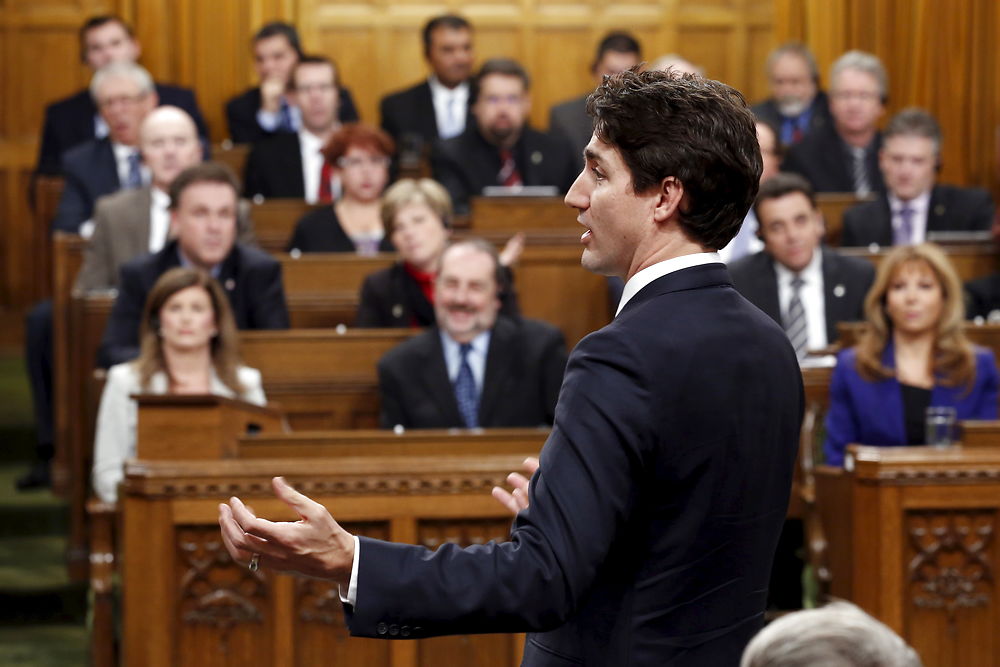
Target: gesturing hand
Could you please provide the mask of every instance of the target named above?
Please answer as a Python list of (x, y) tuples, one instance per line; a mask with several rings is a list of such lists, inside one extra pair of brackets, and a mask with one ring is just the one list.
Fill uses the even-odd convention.
[(229, 553), (236, 562), (247, 565), (256, 553), (258, 566), (320, 578), (331, 579), (343, 586), (345, 591), (350, 579), (354, 553), (354, 538), (343, 530), (324, 507), (294, 489), (279, 476), (272, 479), (273, 492), (299, 515), (300, 519), (294, 522), (274, 522), (258, 518), (237, 497), (232, 497), (228, 504), (220, 504), (219, 522), (223, 541)]
[(507, 482), (514, 487), (513, 491), (509, 492), (501, 487), (497, 486), (492, 489), (492, 495), (499, 503), (515, 514), (529, 506), (529, 479), (539, 467), (539, 460), (534, 457), (529, 457), (524, 460), (522, 468), (527, 473), (527, 477), (517, 472), (510, 473), (507, 478)]

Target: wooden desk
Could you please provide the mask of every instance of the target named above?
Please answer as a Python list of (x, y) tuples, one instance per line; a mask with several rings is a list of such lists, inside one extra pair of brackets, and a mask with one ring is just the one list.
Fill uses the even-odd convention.
[(561, 197), (473, 197), (470, 202), (469, 228), (475, 233), (502, 230), (506, 232), (536, 230), (572, 230), (578, 238), (583, 229), (576, 221), (577, 211), (567, 206)]
[(261, 248), (272, 253), (284, 253), (290, 240), (296, 224), (300, 218), (318, 206), (306, 203), (304, 199), (284, 198), (276, 198), (252, 202), (251, 211), (251, 217), (258, 242)]
[[(988, 276), (1000, 270), (1000, 257), (992, 244), (949, 244), (940, 246), (953, 265), (963, 282)], [(884, 257), (890, 252), (892, 248), (882, 248), (875, 252), (871, 252), (868, 248), (840, 248), (839, 253), (846, 255), (867, 258), (877, 268)]]
[(816, 193), (816, 199), (817, 207), (822, 214), (825, 224), (825, 242), (832, 246), (840, 246), (843, 224), (842, 220), (844, 212), (850, 208), (864, 202), (873, 200), (875, 195), (859, 199), (852, 191), (845, 193)]

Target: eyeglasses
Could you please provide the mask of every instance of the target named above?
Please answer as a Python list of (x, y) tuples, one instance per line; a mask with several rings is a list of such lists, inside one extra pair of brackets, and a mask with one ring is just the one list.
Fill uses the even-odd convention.
[(832, 97), (839, 100), (846, 101), (856, 100), (864, 102), (871, 102), (880, 100), (881, 96), (877, 92), (861, 91), (836, 91), (832, 93)]
[(336, 88), (335, 84), (330, 84), (310, 84), (298, 86), (295, 87), (295, 92), (299, 94), (306, 95), (314, 92), (321, 93), (326, 93)]
[(388, 167), (390, 163), (390, 158), (383, 156), (378, 156), (356, 157), (341, 157), (336, 161), (336, 165), (341, 168), (358, 168), (363, 166), (382, 167)]
[(136, 95), (128, 96), (125, 95), (121, 96), (105, 98), (98, 101), (98, 107), (102, 109), (107, 109), (117, 105), (130, 106), (137, 104), (145, 98), (147, 93), (143, 92)]

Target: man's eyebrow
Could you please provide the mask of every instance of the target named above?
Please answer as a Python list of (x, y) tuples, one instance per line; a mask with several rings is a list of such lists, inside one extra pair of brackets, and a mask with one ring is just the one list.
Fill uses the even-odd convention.
[(602, 159), (600, 154), (596, 151), (588, 147), (584, 151), (584, 155), (585, 159), (592, 161), (600, 162)]

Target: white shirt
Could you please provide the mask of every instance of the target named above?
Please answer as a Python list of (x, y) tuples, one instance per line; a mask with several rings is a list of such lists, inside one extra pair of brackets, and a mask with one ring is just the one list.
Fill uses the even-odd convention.
[(300, 129), (298, 133), (300, 143), (305, 199), (307, 203), (313, 204), (317, 202), (319, 198), (320, 177), (324, 162), (324, 158), (321, 151), (324, 144), (323, 140), (305, 129)]
[(643, 269), (632, 276), (625, 284), (616, 313), (616, 317), (628, 302), (632, 298), (644, 287), (655, 280), (670, 273), (683, 269), (710, 263), (722, 263), (718, 252), (707, 252), (684, 255), (659, 262)]
[(469, 82), (463, 82), (453, 89), (447, 88), (433, 75), (428, 79), (439, 137), (445, 139), (459, 135), (464, 131), (467, 113), (469, 94)]
[(763, 249), (764, 244), (757, 234), (759, 223), (752, 208), (748, 212), (738, 233), (726, 246), (718, 251), (721, 259), (724, 263), (728, 264), (745, 256), (755, 254)]
[(158, 252), (165, 245), (170, 225), (169, 204), (169, 195), (153, 185), (151, 189), (151, 198), (149, 236), (148, 250), (152, 253)]
[[(471, 348), (467, 356), (476, 386), (477, 392), (481, 395), (484, 383), (486, 360), (492, 331), (486, 331), (475, 337), (471, 342)], [(452, 339), (445, 331), (439, 330), (449, 380), (454, 384), (460, 371), (461, 357), (460, 344)]]
[[(817, 247), (810, 262), (798, 275), (804, 282), (800, 289), (800, 297), (807, 321), (807, 347), (811, 350), (826, 347), (828, 343), (826, 329), (824, 284), (822, 270), (822, 252)], [(778, 286), (779, 305), (783, 321), (792, 297), (792, 281), (796, 274), (780, 263), (774, 262)]]
[(926, 229), (931, 192), (927, 191), (907, 202), (900, 199), (891, 193), (887, 195), (891, 211), (894, 236), (902, 224), (902, 217), (901, 212), (904, 206), (908, 206), (913, 212), (911, 219), (911, 231), (910, 244), (922, 243), (926, 237)]

